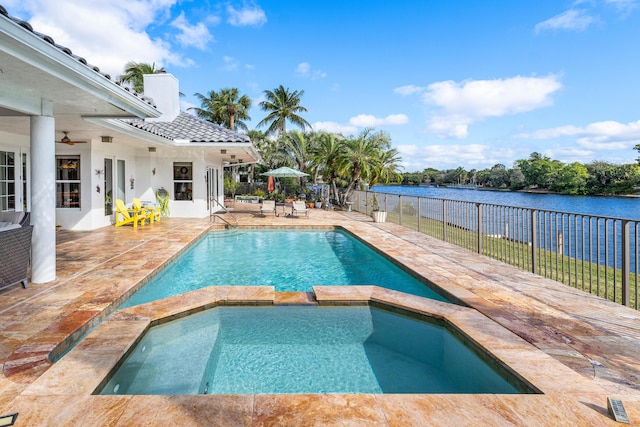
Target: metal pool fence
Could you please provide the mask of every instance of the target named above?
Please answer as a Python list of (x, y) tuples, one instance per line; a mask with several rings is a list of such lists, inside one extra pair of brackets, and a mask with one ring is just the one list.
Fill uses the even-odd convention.
[(640, 221), (619, 218), (463, 201), (360, 191), (356, 191), (353, 196), (353, 210), (367, 214), (372, 212), (373, 197), (376, 197), (380, 210), (385, 210), (389, 221), (487, 256), (635, 309), (639, 309), (638, 290), (638, 274)]

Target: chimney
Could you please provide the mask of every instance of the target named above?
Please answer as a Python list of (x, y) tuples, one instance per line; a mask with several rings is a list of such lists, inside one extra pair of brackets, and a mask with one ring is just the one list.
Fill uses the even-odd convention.
[(157, 74), (146, 74), (143, 76), (144, 82), (144, 95), (151, 98), (162, 115), (157, 118), (146, 118), (145, 120), (149, 122), (170, 122), (174, 120), (180, 112), (179, 97), (179, 87), (178, 80), (171, 74), (163, 73)]

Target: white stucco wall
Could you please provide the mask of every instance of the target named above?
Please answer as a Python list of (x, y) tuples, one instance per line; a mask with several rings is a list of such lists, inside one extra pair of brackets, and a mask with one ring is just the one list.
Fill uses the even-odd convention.
[[(104, 158), (113, 158), (114, 170), (114, 190), (116, 177), (115, 169), (118, 160), (125, 160), (125, 203), (129, 205), (134, 197), (150, 201), (156, 202), (156, 191), (163, 186), (170, 193), (170, 217), (183, 217), (206, 218), (209, 214), (206, 198), (207, 194), (206, 171), (207, 167), (217, 168), (220, 187), (219, 201), (223, 200), (222, 187), (222, 164), (212, 157), (208, 158), (206, 149), (185, 147), (158, 147), (155, 153), (148, 151), (147, 144), (141, 141), (139, 148), (117, 143), (117, 139), (112, 143), (103, 143), (100, 139), (73, 145), (56, 144), (56, 155), (80, 155), (81, 169), (81, 208), (56, 208), (56, 225), (60, 225), (62, 229), (81, 230), (89, 230), (112, 225), (113, 221), (112, 216), (105, 216), (104, 206), (105, 200), (104, 177)], [(174, 200), (173, 162), (193, 162), (193, 200), (189, 201)], [(29, 137), (0, 131), (0, 151), (11, 151), (16, 153), (16, 160), (20, 151), (29, 153)], [(130, 177), (134, 177), (134, 189), (130, 187)]]

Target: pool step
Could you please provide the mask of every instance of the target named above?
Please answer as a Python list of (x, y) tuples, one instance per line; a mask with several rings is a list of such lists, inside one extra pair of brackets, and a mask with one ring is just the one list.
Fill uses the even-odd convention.
[(317, 305), (318, 303), (313, 292), (275, 292), (274, 305)]

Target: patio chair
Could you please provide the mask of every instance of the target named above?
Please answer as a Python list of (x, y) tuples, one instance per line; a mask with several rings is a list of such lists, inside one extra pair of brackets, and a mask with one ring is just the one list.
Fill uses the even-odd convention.
[(33, 226), (27, 224), (22, 226), (18, 223), (0, 228), (0, 258), (2, 261), (0, 264), (0, 290), (18, 283), (22, 283), (23, 288), (27, 288), (28, 279), (27, 279), (30, 263)]
[(138, 215), (144, 217), (145, 221), (148, 218), (151, 224), (155, 221), (160, 221), (161, 212), (159, 207), (145, 205), (137, 198), (133, 198), (133, 210), (138, 211)]
[(293, 215), (298, 215), (302, 213), (303, 213), (308, 217), (309, 213), (309, 209), (306, 206), (304, 201), (294, 201), (292, 211)]
[(115, 224), (116, 227), (129, 224), (133, 224), (133, 228), (137, 228), (138, 224), (144, 225), (145, 218), (139, 216), (135, 210), (129, 210), (121, 199), (116, 199)]
[(274, 216), (276, 216), (276, 204), (275, 200), (264, 200), (260, 209), (261, 213), (264, 214), (269, 213), (273, 213)]

